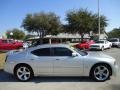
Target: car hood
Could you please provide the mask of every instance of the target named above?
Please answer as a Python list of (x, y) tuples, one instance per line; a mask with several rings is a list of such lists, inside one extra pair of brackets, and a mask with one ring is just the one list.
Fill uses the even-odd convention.
[(96, 44), (91, 44), (91, 46), (94, 45), (104, 45), (101, 43), (94, 43)]
[(88, 57), (99, 58), (105, 58), (114, 59), (114, 58), (101, 52), (88, 52)]

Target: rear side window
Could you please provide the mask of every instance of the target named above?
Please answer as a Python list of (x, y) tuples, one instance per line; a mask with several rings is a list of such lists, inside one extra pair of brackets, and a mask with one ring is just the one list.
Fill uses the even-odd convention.
[(72, 51), (67, 48), (61, 47), (54, 47), (56, 48), (52, 48), (53, 52), (53, 56), (72, 56)]
[(37, 56), (50, 56), (51, 55), (50, 52), (50, 48), (41, 48), (43, 49), (38, 49), (31, 52), (33, 54)]

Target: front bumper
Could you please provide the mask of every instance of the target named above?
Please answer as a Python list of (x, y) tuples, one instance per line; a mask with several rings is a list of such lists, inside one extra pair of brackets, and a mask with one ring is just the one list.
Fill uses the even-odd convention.
[(90, 49), (95, 49), (100, 50), (102, 48), (98, 47), (90, 47)]
[(118, 46), (120, 44), (116, 43), (112, 43), (112, 46)]
[(118, 76), (119, 71), (120, 73), (118, 65), (115, 65), (113, 68), (112, 76), (113, 75), (114, 76)]

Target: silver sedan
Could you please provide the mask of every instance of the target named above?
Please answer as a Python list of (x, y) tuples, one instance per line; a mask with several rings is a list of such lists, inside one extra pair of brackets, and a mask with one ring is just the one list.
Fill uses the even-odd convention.
[(30, 80), (33, 76), (89, 76), (95, 80), (98, 81), (105, 81), (111, 77), (109, 76), (116, 75), (117, 69), (117, 67), (115, 59), (109, 56), (102, 53), (90, 52), (81, 51), (78, 49), (67, 45), (61, 44), (47, 44), (45, 45), (41, 45), (34, 47), (29, 48), (25, 50), (18, 52), (9, 53), (6, 58), (5, 66), (4, 70), (9, 73), (14, 74), (14, 75), (18, 80), (22, 81), (26, 81)]

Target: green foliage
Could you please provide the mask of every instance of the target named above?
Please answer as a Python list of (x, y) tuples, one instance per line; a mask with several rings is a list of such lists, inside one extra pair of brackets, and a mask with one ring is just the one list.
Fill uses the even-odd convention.
[(120, 38), (120, 28), (114, 28), (112, 31), (108, 32), (108, 37), (111, 38)]
[[(106, 28), (108, 24), (107, 21), (108, 21), (106, 17), (103, 15), (101, 15), (100, 18), (100, 30), (102, 34), (105, 30), (105, 26)], [(93, 14), (92, 19), (93, 17), (93, 23), (92, 27), (94, 27), (90, 29), (95, 33), (98, 33), (98, 15), (97, 14)]]
[[(7, 38), (9, 38), (10, 40), (10, 38), (19, 40), (23, 40), (25, 36), (25, 33), (22, 31), (16, 28), (15, 28), (11, 30), (9, 30), (6, 32), (7, 36)], [(11, 32), (13, 35), (10, 35)]]
[(27, 34), (24, 39), (24, 40), (28, 40), (27, 39), (35, 37), (34, 35), (28, 34)]
[[(86, 9), (81, 9), (79, 10), (71, 11), (67, 13), (67, 18), (66, 19), (68, 22), (69, 23), (65, 26), (64, 26), (66, 30), (66, 32), (73, 33), (78, 33), (82, 35), (84, 33), (89, 33), (89, 31), (93, 31), (94, 33), (98, 33), (98, 15), (96, 14), (92, 14), (94, 13), (90, 12)], [(105, 16), (101, 15), (100, 17), (101, 25), (101, 31), (102, 33), (107, 25), (107, 20)]]
[[(53, 13), (49, 13), (39, 12), (41, 13), (29, 14), (27, 15), (23, 21), (22, 26), (22, 28), (23, 26), (25, 30), (29, 32), (36, 32), (40, 38), (41, 37), (42, 37), (46, 34), (50, 34), (55, 35), (59, 33), (61, 29), (61, 23), (58, 16)], [(42, 35), (40, 34), (43, 33)]]

